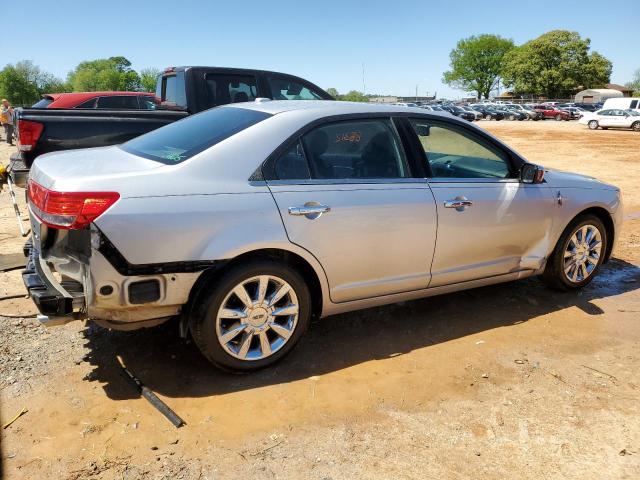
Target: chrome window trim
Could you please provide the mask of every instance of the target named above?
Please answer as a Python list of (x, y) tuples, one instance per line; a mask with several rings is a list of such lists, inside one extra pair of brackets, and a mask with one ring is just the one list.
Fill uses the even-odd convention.
[(428, 183), (479, 183), (483, 184), (490, 183), (521, 183), (519, 179), (513, 178), (506, 178), (502, 179), (498, 178), (471, 178), (441, 177), (433, 177), (426, 179)]
[(426, 182), (426, 178), (406, 177), (404, 178), (373, 178), (351, 179), (316, 179), (284, 180), (266, 180), (267, 185), (272, 186), (301, 185), (361, 185), (372, 184), (376, 185), (385, 184), (417, 184), (424, 185)]

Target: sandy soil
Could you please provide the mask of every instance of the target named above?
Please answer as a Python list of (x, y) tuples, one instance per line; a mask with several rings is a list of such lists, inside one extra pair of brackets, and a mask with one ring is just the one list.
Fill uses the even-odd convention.
[[(47, 331), (32, 319), (0, 319), (0, 393), (2, 422), (6, 422), (24, 407), (29, 411), (2, 432), (2, 462), (7, 479), (57, 478), (64, 479), (241, 479), (252, 478), (371, 479), (638, 478), (640, 459), (640, 134), (622, 131), (591, 131), (573, 122), (485, 122), (481, 124), (536, 163), (592, 175), (623, 188), (626, 222), (615, 257), (588, 288), (578, 294), (552, 292), (533, 279), (328, 318), (315, 324), (297, 350), (274, 368), (249, 376), (231, 376), (212, 369), (189, 342), (177, 338), (174, 324), (132, 334), (113, 332), (77, 322)], [(129, 386), (115, 365), (116, 352), (142, 380), (188, 422), (177, 431)], [(20, 251), (21, 243), (6, 190), (0, 194), (0, 252)], [(1, 301), (0, 314), (29, 315), (35, 311), (28, 300)], [(18, 271), (0, 275), (0, 295), (23, 292)], [(6, 159), (9, 150), (1, 146), (0, 158)]]

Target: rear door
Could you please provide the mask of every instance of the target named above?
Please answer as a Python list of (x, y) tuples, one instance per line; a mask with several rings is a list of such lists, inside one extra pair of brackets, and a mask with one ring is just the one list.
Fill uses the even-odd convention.
[(546, 256), (547, 237), (553, 217), (554, 199), (545, 184), (520, 184), (510, 154), (470, 128), (441, 121), (412, 118), (411, 123), (424, 151), (426, 170), (430, 172), (429, 183), (437, 205), (438, 225), (437, 240), (431, 272), (431, 286), (447, 285), (520, 271), (538, 269)]
[(359, 118), (322, 124), (291, 140), (275, 158), (269, 186), (274, 196), (290, 241), (308, 250), (320, 261), (328, 277), (331, 300), (337, 303), (427, 288), (436, 235), (436, 212), (433, 197), (424, 178), (413, 178), (394, 124), (390, 118)]

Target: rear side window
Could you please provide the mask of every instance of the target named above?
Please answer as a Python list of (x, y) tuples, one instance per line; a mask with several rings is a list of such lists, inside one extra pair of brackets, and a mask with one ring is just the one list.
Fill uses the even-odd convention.
[(320, 100), (324, 98), (319, 92), (315, 91), (299, 82), (283, 77), (269, 77), (268, 82), (271, 90), (272, 96), (274, 100)]
[(98, 98), (97, 109), (116, 109), (135, 110), (139, 109), (138, 101), (136, 96), (130, 95), (132, 96), (107, 96)]
[(313, 178), (323, 179), (401, 178), (410, 177), (404, 156), (390, 120), (386, 119), (366, 120), (338, 122), (316, 128), (302, 137), (302, 142)]
[(75, 108), (80, 109), (94, 109), (96, 104), (97, 98), (93, 98), (91, 99), (86, 101), (75, 107)]
[(271, 116), (267, 113), (241, 108), (221, 107), (211, 109), (170, 124), (124, 143), (119, 147), (130, 153), (152, 160), (167, 164), (175, 164), (180, 163), (214, 145)]
[(155, 98), (150, 96), (139, 96), (138, 98), (139, 108), (145, 110), (154, 110), (158, 108), (158, 103), (157, 103)]
[(162, 103), (167, 103), (168, 106), (184, 108), (186, 109), (187, 105), (186, 96), (184, 71), (180, 71), (173, 75), (162, 77), (160, 88), (160, 96)]
[(218, 106), (233, 103), (245, 102), (254, 100), (257, 96), (256, 80), (254, 76), (246, 75), (212, 74), (205, 75), (205, 82), (207, 90), (209, 107)]
[(42, 98), (42, 99), (34, 104), (33, 104), (31, 108), (47, 108), (53, 101), (53, 99), (49, 98)]

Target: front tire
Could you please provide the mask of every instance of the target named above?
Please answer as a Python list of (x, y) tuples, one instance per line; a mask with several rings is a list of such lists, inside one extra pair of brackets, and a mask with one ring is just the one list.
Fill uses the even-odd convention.
[(555, 120), (558, 121), (562, 121), (563, 119), (562, 115), (559, 114), (555, 116)]
[(198, 306), (191, 320), (191, 330), (194, 341), (205, 357), (216, 366), (225, 370), (237, 372), (249, 372), (272, 365), (290, 352), (309, 326), (311, 314), (311, 300), (309, 290), (303, 278), (289, 266), (272, 261), (264, 260), (234, 267), (212, 282), (210, 290), (199, 297)]
[(606, 253), (609, 240), (605, 226), (596, 215), (581, 215), (572, 221), (566, 228), (558, 241), (554, 250), (547, 262), (543, 276), (545, 283), (553, 288), (561, 290), (574, 290), (582, 288), (592, 281), (598, 272)]
[(597, 130), (599, 125), (598, 126), (598, 122), (596, 120), (592, 120), (588, 122), (588, 128), (592, 130)]
[(631, 127), (634, 131), (639, 132), (640, 132), (640, 122), (634, 122)]

